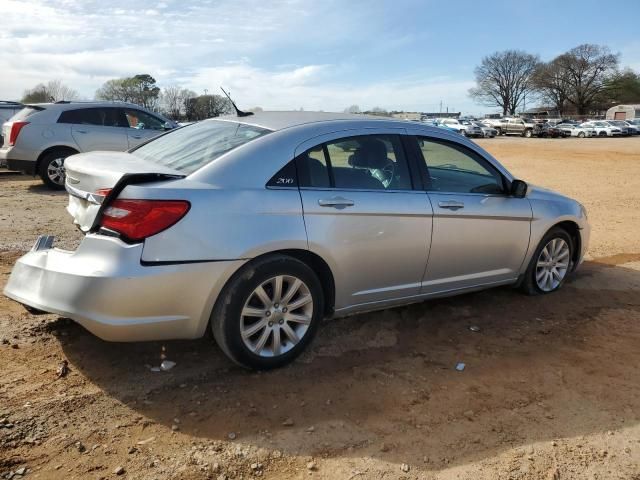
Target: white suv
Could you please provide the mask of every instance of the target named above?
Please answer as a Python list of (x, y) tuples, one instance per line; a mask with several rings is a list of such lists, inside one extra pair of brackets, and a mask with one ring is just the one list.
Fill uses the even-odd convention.
[(27, 105), (2, 126), (3, 143), (0, 149), (0, 163), (5, 163), (10, 170), (18, 170), (30, 175), (39, 175), (47, 186), (56, 189), (64, 189), (64, 161), (69, 155), (97, 150), (126, 151), (166, 131), (178, 127), (176, 123), (156, 113), (151, 112), (137, 105), (119, 102), (58, 102), (54, 103)]

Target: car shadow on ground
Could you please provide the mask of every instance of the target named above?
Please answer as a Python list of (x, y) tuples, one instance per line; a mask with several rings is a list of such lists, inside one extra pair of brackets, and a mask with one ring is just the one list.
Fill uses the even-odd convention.
[[(198, 439), (227, 440), (231, 434), (239, 444), (315, 456), (366, 456), (433, 469), (493, 457), (506, 449), (551, 440), (601, 432), (637, 424), (640, 420), (640, 390), (636, 368), (640, 363), (640, 269), (640, 255), (623, 255), (587, 262), (559, 293), (531, 298), (506, 287), (326, 322), (308, 353), (287, 368), (265, 373), (248, 372), (231, 364), (210, 340), (119, 344), (103, 342), (76, 325), (59, 320), (49, 325), (51, 330), (66, 330), (59, 338), (71, 366), (112, 397), (153, 422), (170, 427), (180, 418), (180, 433)], [(158, 365), (162, 354), (178, 364), (168, 372), (152, 372), (148, 367)], [(455, 369), (459, 362), (466, 363), (463, 372)]]

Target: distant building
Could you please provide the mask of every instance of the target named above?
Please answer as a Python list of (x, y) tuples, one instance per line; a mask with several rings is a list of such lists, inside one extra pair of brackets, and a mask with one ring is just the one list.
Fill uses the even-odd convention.
[(420, 121), (422, 118), (422, 113), (418, 112), (394, 112), (393, 114), (392, 112), (392, 117), (398, 119), (416, 121)]
[(640, 118), (640, 104), (633, 104), (629, 105), (619, 105), (609, 108), (606, 113), (606, 120), (631, 120), (636, 118)]

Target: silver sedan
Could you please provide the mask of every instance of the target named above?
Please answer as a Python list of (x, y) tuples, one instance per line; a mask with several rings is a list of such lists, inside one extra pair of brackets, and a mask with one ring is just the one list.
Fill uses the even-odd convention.
[(104, 340), (121, 341), (197, 338), (211, 330), (219, 346), (232, 360), (246, 367), (263, 369), (281, 366), (298, 356), (313, 338), (323, 318), (385, 308), (502, 285), (516, 285), (528, 294), (539, 295), (555, 292), (584, 259), (590, 231), (584, 207), (572, 199), (514, 178), (496, 159), (470, 140), (442, 129), (376, 117), (304, 112), (261, 112), (251, 116), (219, 118), (180, 128), (127, 152), (94, 152), (70, 156), (66, 162), (70, 214), (85, 236), (77, 251), (54, 249), (52, 236), (41, 236), (31, 251), (17, 261), (4, 291), (6, 295), (31, 308), (70, 317)]

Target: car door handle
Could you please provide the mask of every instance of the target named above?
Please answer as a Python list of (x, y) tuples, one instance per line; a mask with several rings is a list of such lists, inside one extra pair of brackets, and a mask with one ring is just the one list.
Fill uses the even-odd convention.
[(455, 201), (440, 201), (438, 204), (439, 207), (445, 209), (455, 210), (464, 208), (464, 204), (463, 202)]
[(77, 129), (76, 132), (79, 133), (83, 134), (87, 134), (88, 132), (87, 130), (83, 130)]
[(143, 137), (140, 135), (131, 135), (132, 138), (136, 139), (140, 139)]
[(327, 199), (322, 199), (318, 200), (318, 204), (322, 207), (326, 207), (343, 208), (354, 205), (354, 201), (340, 197), (335, 197)]

